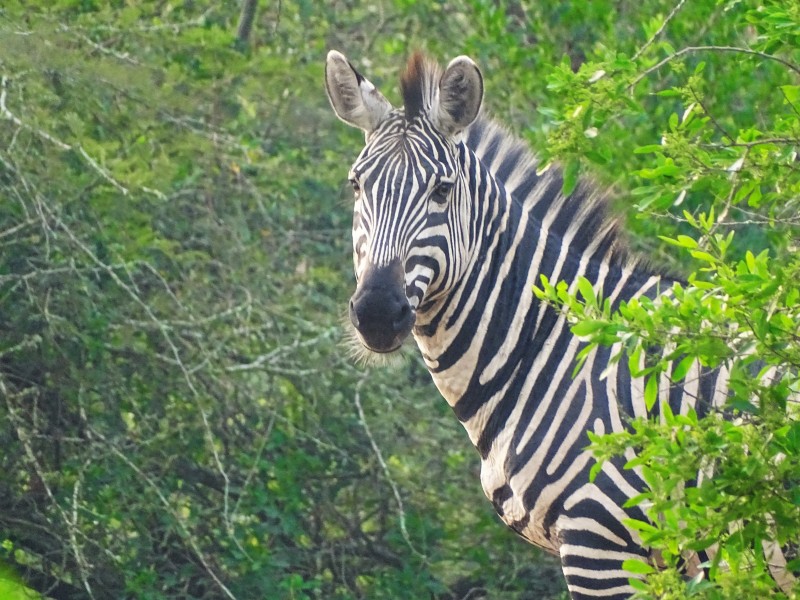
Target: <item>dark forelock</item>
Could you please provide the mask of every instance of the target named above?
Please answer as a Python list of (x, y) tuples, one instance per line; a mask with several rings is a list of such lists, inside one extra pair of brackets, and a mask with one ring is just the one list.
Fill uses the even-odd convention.
[(405, 117), (409, 121), (426, 112), (426, 101), (430, 102), (430, 96), (438, 83), (440, 70), (438, 64), (427, 59), (420, 51), (416, 51), (411, 56), (401, 77), (401, 90), (403, 98)]

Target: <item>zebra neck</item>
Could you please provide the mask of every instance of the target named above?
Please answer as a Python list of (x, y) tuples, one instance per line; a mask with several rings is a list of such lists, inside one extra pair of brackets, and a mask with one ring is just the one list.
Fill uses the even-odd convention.
[[(634, 268), (616, 259), (613, 246), (602, 233), (594, 240), (575, 240), (575, 236), (584, 233), (580, 227), (558, 229), (552, 223), (561, 213), (557, 211), (546, 212), (541, 220), (536, 216), (536, 204), (517, 202), (481, 163), (470, 188), (494, 191), (473, 198), (472, 207), (494, 216), (477, 230), (482, 237), (474, 244), (467, 271), (444, 299), (420, 319), (424, 324), (415, 330), (415, 337), (436, 385), (468, 432), (484, 459), (510, 414), (522, 409), (534, 411), (541, 398), (528, 386), (539, 357), (549, 355), (570, 333), (564, 315), (537, 300), (532, 291), (543, 273), (552, 282), (563, 280), (573, 282), (584, 276), (599, 290), (607, 290), (615, 302), (640, 288), (642, 280)], [(561, 182), (554, 178), (540, 181), (543, 186), (557, 188), (538, 190), (541, 195), (558, 194)]]
[(531, 260), (531, 250), (541, 236), (536, 222), (524, 208), (510, 197), (483, 165), (479, 164), (468, 186), (473, 197), (467, 204), (474, 208), (475, 214), (468, 217), (467, 221), (476, 224), (472, 233), (479, 238), (473, 241), (465, 272), (449, 292), (423, 313), (419, 314), (415, 337), (435, 382), (448, 403), (454, 407), (461, 403), (478, 373), (478, 369), (484, 367), (490, 352), (495, 355), (495, 363), (503, 360), (507, 353), (503, 341), (518, 334), (526, 313), (539, 307), (530, 288), (538, 277), (538, 270)]

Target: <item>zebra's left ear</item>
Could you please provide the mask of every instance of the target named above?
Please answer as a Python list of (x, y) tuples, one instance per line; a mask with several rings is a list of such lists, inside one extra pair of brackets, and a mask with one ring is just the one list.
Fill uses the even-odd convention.
[(482, 103), (483, 95), (483, 80), (479, 68), (468, 56), (459, 56), (449, 63), (439, 82), (439, 101), (435, 119), (437, 128), (446, 135), (451, 136), (456, 134), (468, 127), (477, 117)]
[(364, 77), (352, 66), (344, 55), (331, 49), (327, 57), (325, 72), (326, 91), (332, 107), (339, 118), (349, 124), (364, 130), (367, 135), (375, 129), (391, 110), (392, 106), (370, 81)]

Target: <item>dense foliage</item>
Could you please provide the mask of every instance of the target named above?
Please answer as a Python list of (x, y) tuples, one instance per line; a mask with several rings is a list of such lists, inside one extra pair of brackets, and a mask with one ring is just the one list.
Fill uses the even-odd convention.
[[(422, 47), (443, 61), (463, 52), (477, 59), (486, 76), (487, 105), (550, 159), (563, 162), (568, 188), (584, 173), (618, 188), (634, 246), (689, 277), (675, 305), (630, 307), (618, 315), (553, 287), (551, 299), (595, 323), (575, 326), (594, 343), (620, 342), (635, 357), (656, 343), (706, 363), (759, 360), (798, 366), (797, 147), (800, 134), (800, 13), (790, 2), (595, 1), (583, 3), (440, 1), (258, 3), (250, 33), (241, 27), (238, 3), (64, 0), (10, 0), (0, 8), (0, 438), (0, 593), (28, 587), (55, 598), (559, 598), (564, 587), (556, 564), (502, 528), (479, 489), (476, 455), (413, 353), (399, 366), (377, 369), (357, 367), (343, 350), (339, 319), (352, 285), (348, 205), (341, 187), (362, 139), (331, 116), (321, 85), (325, 51), (337, 47), (366, 69), (392, 100), (398, 69), (412, 48)], [(798, 384), (791, 370), (772, 385), (738, 372), (737, 409), (747, 417), (744, 427), (666, 414), (662, 423), (638, 424), (627, 436), (596, 442), (601, 456), (653, 440), (641, 463), (653, 485), (653, 510), (664, 517), (648, 538), (674, 566), (678, 550), (722, 534), (731, 519), (751, 519), (721, 555), (733, 568), (716, 587), (686, 586), (670, 571), (647, 578), (650, 593), (738, 598), (752, 568), (749, 549), (767, 534), (797, 542), (800, 436), (788, 397)], [(680, 492), (689, 467), (687, 455), (719, 462), (719, 484), (694, 496)], [(663, 361), (653, 361), (644, 376), (681, 378)]]
[[(658, 118), (666, 106), (660, 139), (642, 139), (627, 152), (650, 157), (646, 166), (627, 171), (637, 179), (631, 192), (640, 215), (649, 221), (641, 230), (659, 234), (676, 272), (686, 277), (671, 287), (671, 296), (652, 303), (645, 298), (623, 302), (617, 312), (585, 282), (543, 282), (537, 295), (569, 311), (576, 322), (572, 331), (589, 342), (582, 357), (597, 344), (615, 346), (615, 360), (627, 360), (632, 372), (643, 378), (644, 399), (655, 418), (634, 420), (626, 433), (591, 437), (593, 449), (601, 461), (635, 447), (627, 468), (639, 468), (650, 489), (630, 502), (644, 506), (650, 522), (631, 521), (644, 543), (659, 551), (669, 569), (659, 571), (636, 560), (625, 565), (645, 580), (635, 583), (643, 598), (792, 598), (800, 596), (800, 583), (788, 584), (786, 593), (777, 592), (763, 549), (773, 542), (787, 549), (788, 571), (800, 571), (800, 405), (800, 261), (797, 254), (800, 196), (797, 151), (800, 134), (800, 4), (730, 2), (717, 4), (728, 14), (693, 17), (712, 18), (713, 30), (693, 44), (662, 31), (679, 32), (690, 23), (680, 2), (666, 19), (648, 25), (648, 42), (631, 56), (600, 51), (576, 73), (565, 68), (551, 76), (551, 86), (568, 99), (549, 137), (549, 152), (567, 156), (566, 172), (576, 171), (583, 161), (625, 163), (603, 134), (638, 117)], [(720, 368), (731, 375), (731, 393), (724, 413), (673, 415), (666, 400), (671, 384), (691, 390), (696, 381), (697, 365)], [(713, 551), (706, 572), (684, 582), (682, 556), (698, 549)], [(652, 108), (642, 91), (667, 100)], [(656, 220), (666, 216), (677, 223), (668, 227)], [(659, 81), (644, 83), (664, 71)]]

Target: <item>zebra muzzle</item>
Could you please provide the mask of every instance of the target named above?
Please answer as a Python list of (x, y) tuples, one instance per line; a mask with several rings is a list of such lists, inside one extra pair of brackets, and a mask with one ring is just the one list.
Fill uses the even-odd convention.
[(405, 295), (404, 272), (398, 260), (385, 267), (368, 267), (361, 277), (359, 285), (349, 304), (349, 317), (363, 345), (370, 350), (382, 353), (391, 352), (398, 349), (411, 331), (415, 321), (415, 315)]

